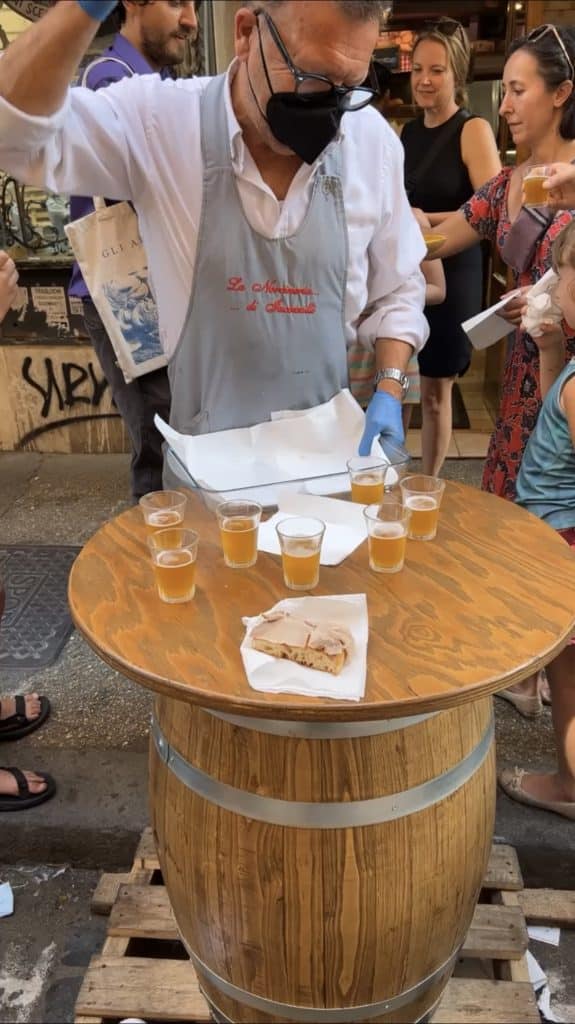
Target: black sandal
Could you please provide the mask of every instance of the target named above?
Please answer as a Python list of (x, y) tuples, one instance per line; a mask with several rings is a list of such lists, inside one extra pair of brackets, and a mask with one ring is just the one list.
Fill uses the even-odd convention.
[(0, 770), (8, 772), (15, 778), (19, 791), (17, 797), (4, 794), (0, 795), (0, 812), (4, 811), (25, 810), (36, 806), (48, 800), (56, 794), (56, 784), (54, 780), (49, 774), (41, 772), (34, 773), (47, 783), (46, 789), (39, 793), (31, 793), (27, 779), (23, 771), (18, 768), (0, 766)]
[(4, 741), (9, 742), (16, 740), (36, 730), (46, 721), (50, 712), (50, 702), (47, 697), (40, 696), (40, 713), (35, 719), (29, 719), (26, 715), (26, 704), (24, 696), (18, 694), (15, 698), (16, 713), (0, 722), (0, 742)]

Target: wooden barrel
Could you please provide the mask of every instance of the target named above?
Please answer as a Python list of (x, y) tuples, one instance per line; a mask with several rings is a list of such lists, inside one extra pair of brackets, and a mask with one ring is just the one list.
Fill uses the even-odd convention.
[(492, 705), (490, 697), (431, 715), (362, 723), (315, 723), (235, 717), (205, 710), (167, 697), (157, 697), (151, 742), (151, 783), (152, 819), (163, 875), (182, 936), (216, 1020), (242, 1022), (287, 1022), (420, 1021), (426, 1019), (441, 997), (470, 924), (486, 867), (494, 822), (495, 780)]

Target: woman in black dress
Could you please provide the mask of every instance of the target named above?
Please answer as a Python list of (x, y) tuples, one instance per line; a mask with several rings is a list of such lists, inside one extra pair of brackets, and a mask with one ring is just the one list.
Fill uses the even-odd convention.
[[(411, 84), (414, 101), (423, 113), (403, 128), (402, 139), (405, 151), (405, 185), (412, 206), (424, 210), (433, 226), (458, 208), (480, 187), (498, 173), (501, 167), (495, 139), (489, 123), (481, 118), (471, 116), (464, 108), (467, 100), (465, 88), (470, 66), (470, 48), (466, 33), (460, 23), (448, 18), (443, 18), (417, 36), (412, 56)], [(443, 261), (448, 292), (443, 305), (425, 308), (431, 335), (418, 357), (421, 379), (423, 472), (434, 475), (440, 472), (450, 443), (452, 427), (452, 389), (455, 379), (467, 372), (471, 357), (470, 344), (460, 324), (480, 310), (482, 299), (482, 256), (478, 246)]]

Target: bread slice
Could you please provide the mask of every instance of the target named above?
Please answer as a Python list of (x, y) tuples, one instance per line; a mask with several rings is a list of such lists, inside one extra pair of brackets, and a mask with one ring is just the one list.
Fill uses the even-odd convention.
[(254, 628), (251, 634), (251, 643), (254, 648), (271, 656), (290, 660), (307, 667), (337, 675), (341, 672), (353, 646), (352, 636), (346, 628), (334, 623), (318, 624), (285, 612), (272, 612), (264, 614), (263, 621)]

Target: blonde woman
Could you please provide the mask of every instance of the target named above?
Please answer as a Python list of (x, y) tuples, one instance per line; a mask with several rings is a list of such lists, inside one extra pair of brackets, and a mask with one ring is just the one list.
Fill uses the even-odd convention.
[[(465, 87), (470, 67), (470, 48), (466, 33), (460, 23), (448, 18), (442, 18), (417, 36), (412, 56), (411, 86), (414, 100), (422, 114), (404, 127), (401, 137), (405, 152), (405, 185), (412, 206), (423, 209), (433, 227), (472, 196), (473, 192), (499, 172), (501, 166), (493, 132), (488, 122), (467, 112)], [(431, 334), (418, 359), (421, 378), (423, 472), (435, 475), (440, 472), (450, 443), (452, 424), (452, 390), (454, 381), (468, 370), (471, 356), (470, 344), (460, 325), (462, 321), (478, 312), (482, 302), (482, 258), (480, 248), (476, 247), (444, 261), (447, 290), (446, 302), (433, 308), (426, 308)]]

